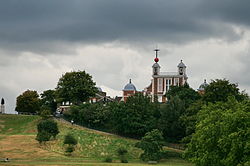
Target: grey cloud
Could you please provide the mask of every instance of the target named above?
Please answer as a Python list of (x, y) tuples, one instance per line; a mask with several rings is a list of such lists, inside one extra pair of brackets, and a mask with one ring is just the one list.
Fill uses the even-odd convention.
[[(231, 26), (223, 24), (224, 22), (248, 24), (247, 13), (250, 11), (245, 7), (250, 5), (250, 2), (244, 0), (239, 3), (231, 0), (227, 1), (225, 0), (213, 3), (209, 1), (193, 0), (188, 1), (180, 0), (173, 1), (159, 0), (153, 1), (147, 0), (143, 1), (135, 0), (120, 1), (110, 0), (105, 1), (91, 0), (46, 0), (40, 1), (28, 0), (22, 1), (16, 0), (0, 1), (0, 42), (1, 46), (8, 49), (39, 50), (40, 45), (47, 46), (40, 43), (65, 42), (98, 43), (117, 40), (129, 43), (129, 42), (138, 41), (148, 42), (152, 41), (161, 42), (180, 43), (209, 38), (222, 38), (228, 40), (236, 40), (242, 36), (235, 33)], [(41, 47), (40, 50), (46, 50), (46, 48)]]

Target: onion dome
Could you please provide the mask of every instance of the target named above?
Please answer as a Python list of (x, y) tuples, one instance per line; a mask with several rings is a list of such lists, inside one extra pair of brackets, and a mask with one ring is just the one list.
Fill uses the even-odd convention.
[(185, 68), (186, 67), (184, 63), (182, 61), (181, 59), (181, 61), (178, 65), (177, 67), (180, 68)]
[(1, 101), (1, 105), (4, 105), (5, 103), (4, 99), (2, 97)]
[(198, 90), (200, 91), (204, 91), (207, 86), (210, 85), (206, 82), (206, 78), (204, 81), (205, 82), (200, 85)]
[(131, 83), (131, 79), (130, 79), (128, 84), (124, 87), (123, 91), (136, 91), (136, 87)]

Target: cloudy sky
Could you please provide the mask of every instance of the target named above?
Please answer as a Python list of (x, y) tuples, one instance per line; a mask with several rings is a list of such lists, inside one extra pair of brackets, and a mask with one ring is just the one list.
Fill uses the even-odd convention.
[(154, 57), (153, 51), (156, 46), (161, 49), (159, 57), (162, 71), (176, 71), (181, 58), (187, 66), (188, 81), (192, 88), (197, 89), (204, 79), (209, 80), (219, 78), (225, 78), (234, 83), (238, 83), (241, 89), (250, 92), (250, 58), (249, 54), (250, 48), (250, 0), (208, 0), (128, 0), (124, 1), (110, 0), (44, 0), (40, 1), (32, 0), (7, 0), (0, 3), (0, 96), (5, 98), (7, 112), (14, 113), (16, 97), (27, 89), (36, 90), (40, 93), (45, 90), (54, 89), (59, 78), (66, 72), (76, 70), (85, 70), (92, 75), (95, 82), (112, 96), (120, 95), (123, 88), (130, 78), (139, 91), (150, 84), (152, 66)]

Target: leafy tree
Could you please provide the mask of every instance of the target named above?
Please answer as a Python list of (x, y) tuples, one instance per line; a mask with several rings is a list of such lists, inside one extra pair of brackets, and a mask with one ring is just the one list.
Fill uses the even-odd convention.
[(212, 81), (205, 89), (205, 93), (203, 96), (202, 100), (205, 102), (210, 102), (214, 103), (219, 101), (226, 102), (228, 97), (230, 96), (234, 96), (237, 101), (242, 101), (247, 98), (248, 98), (247, 94), (240, 92), (237, 84), (230, 83), (229, 80), (223, 79), (215, 79), (217, 80), (212, 80)]
[(59, 80), (56, 90), (58, 96), (58, 100), (61, 101), (67, 101), (71, 102), (75, 104), (79, 104), (89, 99), (89, 97), (94, 96), (97, 91), (97, 87), (96, 89), (95, 84), (92, 80), (92, 77), (87, 73), (84, 71), (74, 71), (72, 72), (68, 72), (63, 75)]
[(246, 165), (250, 163), (250, 108), (250, 101), (239, 102), (234, 98), (230, 98), (227, 102), (223, 103), (222, 102), (218, 102), (214, 104), (211, 103), (204, 107), (202, 109), (198, 114), (198, 119), (195, 132), (192, 137), (191, 141), (188, 145), (185, 155), (188, 158), (198, 166), (229, 166), (227, 165), (233, 166)]
[(16, 106), (15, 110), (18, 112), (19, 112), (36, 113), (40, 111), (40, 101), (38, 93), (36, 91), (26, 90), (26, 91), (22, 93), (22, 94), (18, 96), (16, 102)]
[(191, 88), (189, 86), (186, 82), (183, 86), (171, 86), (169, 91), (166, 94), (166, 96), (168, 99), (169, 100), (174, 97), (177, 96), (178, 96), (181, 101), (184, 102), (185, 108), (187, 108), (193, 103), (201, 98), (201, 97), (198, 93), (198, 92)]
[(57, 108), (56, 97), (55, 90), (48, 90), (44, 91), (44, 92), (40, 94), (41, 98), (41, 104), (42, 110), (50, 110), (51, 113), (54, 113), (55, 112)]
[(43, 133), (44, 133), (44, 132), (48, 134), (50, 140), (51, 137), (54, 137), (54, 139), (59, 132), (59, 130), (57, 124), (54, 120), (50, 119), (46, 119), (48, 120), (43, 120), (39, 123), (38, 124), (37, 126), (38, 134)]
[(123, 103), (116, 105), (115, 104), (113, 109), (112, 107), (112, 119), (115, 126), (115, 131), (116, 131), (121, 134), (132, 137), (141, 137), (147, 132), (153, 130), (151, 129), (157, 128), (157, 118), (159, 115), (158, 104), (154, 103), (151, 102), (149, 97), (145, 96), (142, 94), (138, 93), (133, 96), (131, 96), (127, 99), (126, 103)]
[(183, 114), (185, 110), (185, 108), (184, 103), (180, 100), (178, 96), (177, 96), (170, 98), (170, 99), (166, 104), (162, 105), (162, 107), (160, 110), (160, 114), (161, 116), (159, 122), (159, 127), (163, 133), (165, 139), (166, 138), (168, 142), (169, 141), (173, 142), (181, 140), (185, 135), (185, 129), (180, 119)]
[(158, 161), (161, 159), (162, 155), (163, 148), (164, 142), (164, 140), (162, 134), (158, 129), (155, 129), (150, 132), (147, 132), (143, 138), (142, 138), (140, 142), (136, 143), (136, 145), (135, 146), (142, 149), (144, 151), (140, 156), (143, 161), (150, 161), (150, 160), (154, 161)]

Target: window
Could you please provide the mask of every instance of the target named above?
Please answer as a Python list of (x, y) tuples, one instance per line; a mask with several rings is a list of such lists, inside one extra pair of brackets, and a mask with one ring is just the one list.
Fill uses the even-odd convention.
[(158, 88), (158, 92), (162, 92), (163, 90), (163, 79), (162, 78), (158, 78), (158, 86), (157, 90)]

